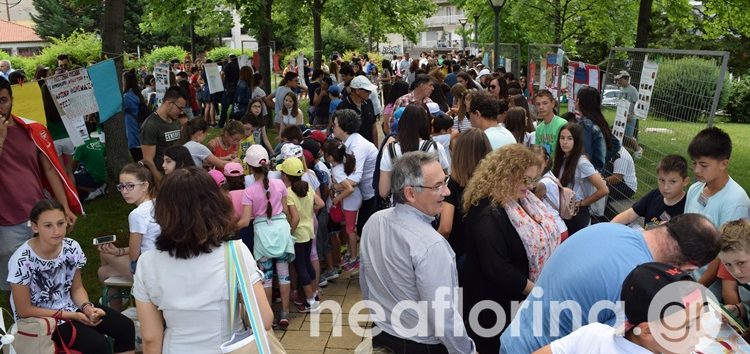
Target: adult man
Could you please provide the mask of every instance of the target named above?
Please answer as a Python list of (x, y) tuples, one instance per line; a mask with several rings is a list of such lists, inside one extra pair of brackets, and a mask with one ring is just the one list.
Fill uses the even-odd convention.
[(187, 104), (187, 100), (183, 96), (178, 86), (168, 88), (164, 95), (163, 102), (144, 122), (141, 128), (140, 136), (143, 159), (153, 174), (158, 183), (161, 179), (163, 171), (162, 164), (163, 162), (164, 150), (175, 143), (180, 139), (180, 133), (181, 125), (178, 119), (184, 115), (184, 110)]
[(469, 109), (469, 116), (472, 126), (483, 130), (487, 136), (492, 146), (493, 150), (509, 144), (515, 144), (516, 141), (512, 133), (504, 127), (498, 124), (497, 119), (499, 112), (500, 101), (485, 91), (473, 94)]
[(362, 230), (365, 223), (375, 211), (376, 207), (375, 190), (373, 184), (373, 179), (378, 151), (375, 145), (363, 137), (358, 131), (361, 125), (361, 119), (359, 115), (356, 111), (349, 109), (341, 109), (335, 111), (333, 115), (333, 135), (345, 145), (347, 152), (354, 155), (356, 163), (354, 172), (349, 175), (349, 182), (360, 189), (363, 201), (358, 213), (357, 230)]
[[(419, 151), (405, 153), (395, 162), (391, 184), (396, 207), (376, 212), (370, 219), (362, 232), (361, 251), (360, 285), (364, 299), (379, 304), (383, 311), (373, 311), (374, 323), (381, 332), (373, 337), (373, 348), (384, 347), (398, 353), (474, 353), (475, 345), (466, 333), (454, 291), (458, 287), (455, 256), (448, 243), (431, 225), (436, 215), (440, 214), (444, 198), (450, 194), (447, 184), (448, 179), (435, 155)], [(418, 303), (427, 302), (425, 314), (410, 308), (402, 312), (398, 321), (390, 321), (402, 302), (410, 302), (416, 307)], [(427, 325), (425, 334), (415, 334), (412, 330), (424, 326), (425, 320)]]
[(181, 71), (182, 71), (180, 64), (181, 64), (179, 59), (175, 58), (170, 61), (170, 68), (171, 70), (175, 75)]
[(274, 93), (269, 94), (266, 98), (266, 105), (269, 107), (273, 106), (275, 111), (274, 114), (274, 122), (278, 129), (281, 122), (281, 114), (284, 98), (289, 92), (294, 92), (298, 86), (298, 74), (293, 71), (289, 71), (284, 75), (284, 79), (282, 81), (283, 85), (279, 86)]
[[(611, 301), (610, 308), (619, 298), (621, 285), (627, 274), (637, 265), (648, 262), (658, 262), (671, 264), (685, 271), (690, 271), (706, 264), (717, 256), (720, 246), (720, 234), (709, 220), (698, 214), (682, 214), (655, 228), (640, 232), (621, 224), (601, 223), (585, 228), (561, 244), (547, 262), (532, 292), (517, 313), (510, 326), (501, 337), (501, 352), (506, 353), (530, 353), (590, 322), (599, 322), (614, 326), (616, 318), (615, 310), (600, 306), (605, 305), (600, 301)], [(574, 311), (559, 311), (563, 300), (574, 306)], [(595, 321), (589, 320), (590, 316), (597, 316)]]
[(634, 116), (634, 109), (635, 105), (638, 100), (638, 90), (630, 84), (630, 74), (626, 71), (622, 70), (614, 77), (621, 91), (620, 98), (625, 99), (630, 102), (630, 107), (628, 113), (628, 118), (624, 135), (623, 144), (634, 151), (634, 157), (639, 160), (642, 155), (642, 148), (638, 145), (637, 140), (638, 119)]
[(235, 94), (239, 78), (239, 72), (240, 70), (237, 56), (233, 54), (229, 56), (229, 62), (221, 68), (222, 69), (224, 80), (224, 93), (222, 97), (222, 105), (219, 123), (219, 127), (223, 127), (225, 123), (229, 109), (234, 104)]
[(350, 94), (345, 97), (337, 107), (336, 110), (347, 109), (354, 110), (360, 117), (361, 124), (358, 130), (359, 134), (372, 143), (377, 143), (377, 134), (376, 119), (372, 102), (369, 97), (372, 91), (377, 90), (377, 86), (373, 84), (364, 76), (360, 75), (353, 78), (349, 84)]
[(394, 111), (401, 107), (405, 107), (413, 103), (424, 105), (433, 102), (430, 97), (434, 89), (434, 84), (433, 79), (428, 75), (424, 74), (420, 74), (415, 77), (413, 84), (415, 88), (410, 92), (398, 98), (393, 104)]
[(71, 227), (76, 221), (76, 215), (83, 212), (77, 193), (59, 161), (55, 152), (53, 143), (46, 128), (41, 124), (12, 115), (13, 100), (11, 84), (6, 80), (0, 77), (0, 167), (0, 201), (0, 274), (0, 290), (11, 290), (6, 280), (8, 275), (8, 261), (17, 248), (32, 237), (32, 231), (27, 223), (32, 208), (37, 201), (45, 198), (45, 191), (55, 198), (63, 205), (68, 223)]
[(403, 77), (407, 75), (407, 71), (410, 65), (411, 65), (411, 60), (409, 52), (405, 52), (401, 61), (399, 61), (398, 66), (398, 70), (397, 74), (401, 77)]
[(9, 60), (0, 60), (0, 77), (1, 77), (9, 81), (9, 77), (10, 73), (14, 71), (11, 67), (11, 64)]

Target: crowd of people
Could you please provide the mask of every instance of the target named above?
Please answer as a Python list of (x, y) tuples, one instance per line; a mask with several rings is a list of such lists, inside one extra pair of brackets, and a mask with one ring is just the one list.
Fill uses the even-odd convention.
[[(372, 346), (397, 353), (488, 353), (663, 352), (671, 350), (647, 334), (659, 325), (643, 310), (660, 289), (676, 281), (689, 280), (711, 289), (737, 317), (747, 322), (750, 294), (745, 290), (750, 253), (750, 198), (728, 174), (733, 145), (727, 133), (716, 127), (704, 129), (693, 138), (687, 149), (697, 181), (689, 186), (688, 163), (680, 154), (664, 156), (656, 168), (659, 185), (626, 210), (616, 210), (608, 201), (632, 198), (638, 189), (633, 156), (642, 147), (616, 139), (601, 110), (601, 94), (595, 87), (582, 87), (573, 103), (576, 114), (561, 114), (557, 98), (544, 88), (530, 95), (525, 80), (499, 68), (492, 72), (473, 57), (421, 55), (419, 60), (405, 55), (377, 64), (363, 56), (346, 63), (337, 53), (320, 69), (287, 67), (277, 90), (268, 94), (261, 89), (263, 77), (231, 56), (221, 65), (225, 92), (210, 94), (200, 63), (172, 62), (173, 85), (157, 98), (153, 76), (131, 70), (123, 73), (123, 106), (128, 144), (133, 161), (119, 172), (116, 189), (133, 209), (128, 216), (128, 247), (99, 244), (99, 280), (116, 276), (131, 279), (145, 353), (215, 352), (243, 324), (232, 313), (223, 244), (237, 240), (247, 265), (265, 329), (288, 327), (291, 305), (303, 312), (319, 312), (325, 286), (345, 272), (359, 276), (363, 297), (383, 311), (371, 311), (376, 328)], [(2, 290), (11, 289), (15, 317), (54, 317), (60, 321), (58, 342), (66, 343), (72, 325), (79, 329), (71, 348), (86, 353), (100, 353), (105, 334), (114, 340), (115, 352), (133, 352), (134, 326), (118, 312), (125, 304), (94, 305), (88, 299), (79, 274), (87, 259), (77, 242), (64, 236), (81, 212), (81, 195), (98, 197), (105, 182), (103, 155), (94, 159), (97, 141), (59, 157), (68, 142), (43, 126), (12, 115), (12, 86), (0, 77), (0, 165), (0, 181), (25, 181), (26, 189), (7, 182), (0, 185), (2, 200), (15, 200), (0, 207), (0, 271)], [(621, 309), (588, 316), (590, 310), (602, 301), (624, 301), (625, 331), (614, 330)], [(575, 301), (581, 312), (564, 311), (554, 320), (547, 315), (561, 301)], [(426, 309), (401, 308), (405, 302), (433, 304)], [(621, 87), (629, 85), (628, 72), (618, 74)], [(212, 126), (222, 130), (214, 139), (205, 139)], [(488, 303), (497, 305), (496, 310), (475, 310)], [(300, 99), (310, 101), (308, 111), (301, 109)], [(282, 304), (274, 314), (274, 298)]]

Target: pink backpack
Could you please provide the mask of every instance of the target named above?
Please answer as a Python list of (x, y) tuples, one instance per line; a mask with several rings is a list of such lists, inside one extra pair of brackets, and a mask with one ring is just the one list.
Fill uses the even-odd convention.
[(565, 220), (571, 220), (576, 216), (579, 210), (579, 206), (576, 202), (574, 189), (562, 186), (557, 178), (550, 176), (544, 176), (554, 181), (558, 187), (559, 197), (559, 206), (556, 207), (549, 198), (545, 194), (544, 198), (553, 208), (559, 212), (561, 218)]

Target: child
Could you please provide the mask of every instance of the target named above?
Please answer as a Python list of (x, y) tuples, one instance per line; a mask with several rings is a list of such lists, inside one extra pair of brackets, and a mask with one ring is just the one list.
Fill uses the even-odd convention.
[[(718, 257), (721, 261), (721, 265), (718, 271), (717, 277), (722, 280), (722, 291), (724, 306), (737, 317), (746, 322), (748, 318), (748, 308), (744, 303), (750, 300), (746, 285), (750, 283), (750, 221), (743, 219), (726, 222), (721, 228), (721, 248)], [(738, 296), (738, 283), (742, 285), (745, 289), (742, 293), (743, 296)]]
[(294, 126), (289, 126), (282, 130), (279, 136), (280, 142), (274, 149), (274, 154), (276, 155), (280, 154), (283, 146), (289, 144), (299, 145), (303, 139), (303, 135), (302, 131), (299, 126), (293, 125)]
[(255, 144), (248, 149), (245, 160), (254, 176), (254, 182), (244, 190), (244, 195), (242, 201), (244, 207), (242, 217), (238, 222), (238, 229), (246, 228), (253, 220), (254, 246), (252, 253), (258, 263), (258, 267), (263, 273), (263, 285), (268, 301), (272, 301), (273, 266), (275, 262), (282, 303), (282, 309), (278, 317), (278, 325), (284, 329), (289, 323), (289, 297), (290, 293), (289, 262), (294, 256), (294, 241), (291, 236), (291, 228), (286, 216), (287, 212), (287, 189), (281, 180), (268, 178), (268, 168), (270, 160), (266, 151), (262, 146)]
[[(345, 232), (347, 236), (347, 246), (350, 256), (349, 260), (344, 262), (344, 271), (351, 271), (359, 268), (359, 260), (357, 244), (356, 221), (358, 211), (362, 203), (362, 198), (360, 190), (349, 183), (350, 175), (354, 172), (356, 161), (352, 154), (347, 154), (344, 144), (332, 141), (328, 141), (323, 147), (325, 159), (332, 165), (332, 184), (343, 186), (343, 190), (333, 197), (331, 201), (332, 206), (337, 206), (343, 209), (345, 228)], [(338, 190), (334, 186), (333, 191)]]
[(310, 185), (301, 179), (305, 171), (303, 163), (299, 158), (289, 157), (276, 169), (282, 172), (282, 179), (287, 187), (287, 207), (288, 217), (290, 221), (291, 231), (295, 242), (294, 247), (296, 256), (293, 262), (298, 275), (299, 283), (305, 292), (306, 302), (300, 310), (304, 312), (319, 311), (320, 303), (316, 300), (318, 284), (314, 283), (316, 274), (311, 262), (312, 237), (314, 232), (313, 219), (313, 211), (317, 211), (324, 206), (323, 202), (315, 193)]
[(162, 166), (165, 175), (172, 173), (175, 169), (188, 167), (195, 166), (194, 160), (190, 152), (186, 147), (178, 145), (174, 145), (165, 149), (164, 154)]
[[(534, 354), (599, 353), (623, 354), (628, 353), (690, 353), (698, 343), (703, 333), (699, 322), (703, 310), (704, 296), (699, 287), (693, 280), (689, 274), (671, 265), (652, 262), (639, 265), (626, 277), (622, 285), (620, 298), (624, 305), (624, 312), (627, 319), (623, 334), (621, 330), (597, 322), (588, 324), (540, 349)], [(653, 319), (650, 305), (664, 304), (663, 308), (655, 308)], [(671, 286), (667, 292), (661, 290), (675, 282), (681, 282), (679, 287)], [(657, 295), (662, 302), (654, 301)]]
[(568, 121), (556, 115), (555, 112), (556, 100), (549, 90), (543, 89), (538, 91), (534, 99), (534, 104), (537, 110), (537, 116), (541, 121), (538, 123), (535, 134), (535, 142), (545, 148), (553, 159), (555, 158), (555, 151), (560, 130)]
[[(154, 199), (156, 195), (157, 186), (149, 169), (140, 164), (132, 163), (123, 167), (120, 173), (119, 183), (116, 187), (121, 193), (126, 203), (136, 205), (136, 208), (128, 215), (129, 235), (128, 247), (118, 248), (111, 242), (98, 247), (101, 258), (101, 265), (98, 271), (99, 278), (102, 282), (110, 277), (117, 276), (132, 279), (132, 275), (135, 271), (136, 262), (142, 253), (155, 248), (154, 243), (161, 232), (161, 228), (154, 219)], [(113, 307), (120, 305), (113, 302)]]
[(89, 299), (81, 278), (81, 270), (86, 264), (86, 257), (77, 241), (66, 237), (68, 224), (63, 206), (55, 200), (45, 199), (36, 203), (31, 210), (29, 222), (35, 237), (23, 243), (10, 257), (8, 282), (12, 285), (11, 302), (16, 319), (38, 317), (56, 317), (64, 321), (54, 328), (51, 337), (58, 347), (63, 340), (71, 351), (87, 353), (103, 353), (110, 352), (112, 348), (105, 335), (112, 339), (115, 353), (134, 352), (135, 334), (133, 323), (118, 311), (102, 306), (95, 306)]
[(670, 220), (671, 218), (684, 212), (686, 194), (684, 189), (689, 182), (687, 167), (687, 161), (680, 155), (666, 155), (657, 165), (658, 188), (652, 190), (644, 196), (631, 207), (617, 215), (611, 222), (623, 224), (629, 224), (641, 217), (645, 218), (642, 227), (650, 229)]
[(208, 166), (212, 166), (218, 169), (222, 169), (230, 160), (222, 159), (215, 156), (210, 149), (202, 144), (206, 137), (209, 126), (207, 122), (202, 118), (196, 118), (191, 120), (182, 127), (181, 136), (179, 143), (187, 149), (192, 157), (194, 165), (203, 168), (204, 164)]
[(329, 107), (329, 125), (332, 124), (332, 118), (333, 114), (338, 106), (341, 102), (340, 93), (341, 95), (341, 88), (337, 85), (332, 85), (328, 87), (328, 92), (330, 96), (331, 101)]
[(245, 136), (245, 131), (243, 125), (239, 121), (231, 120), (225, 124), (221, 135), (211, 140), (206, 144), (214, 156), (218, 157), (220, 159), (230, 161), (236, 159), (238, 155), (237, 151), (240, 142)]
[(507, 113), (504, 124), (506, 128), (512, 133), (515, 138), (517, 143), (522, 144), (528, 147), (534, 145), (536, 140), (535, 135), (535, 131), (529, 132), (527, 124), (528, 119), (526, 110), (521, 107), (510, 107)]
[(432, 123), (432, 136), (433, 140), (441, 144), (444, 148), (447, 153), (446, 156), (450, 165), (450, 144), (452, 137), (453, 120), (446, 116), (439, 116), (433, 118)]
[(295, 125), (298, 126), (304, 124), (303, 114), (301, 109), (299, 109), (297, 95), (292, 92), (285, 94), (283, 101), (282, 109), (279, 113), (281, 117), (280, 131), (283, 131), (286, 127)]
[(590, 215), (589, 206), (607, 195), (609, 191), (603, 179), (583, 153), (583, 128), (575, 123), (568, 123), (562, 127), (559, 133), (559, 138), (556, 144), (557, 155), (550, 153), (554, 158), (553, 171), (562, 185), (574, 190), (579, 208), (577, 215), (570, 220), (565, 220), (568, 230), (569, 236), (573, 236), (577, 231), (589, 225), (590, 221)]
[(544, 167), (541, 177), (534, 190), (534, 194), (546, 205), (548, 210), (552, 213), (561, 236), (561, 242), (565, 241), (569, 236), (567, 226), (564, 221), (560, 216), (559, 210), (560, 202), (560, 191), (557, 180), (551, 170), (551, 161), (548, 153), (542, 146), (535, 145), (530, 148), (539, 158)]
[[(717, 228), (729, 221), (748, 217), (750, 209), (750, 200), (744, 189), (729, 176), (728, 167), (732, 151), (732, 143), (728, 134), (719, 128), (713, 127), (704, 129), (695, 136), (688, 147), (688, 153), (693, 162), (693, 168), (697, 182), (690, 186), (688, 190), (685, 205), (685, 213), (698, 213), (707, 217)], [(696, 274), (701, 276), (699, 281), (706, 286), (713, 284), (716, 279), (719, 262), (715, 260), (705, 267), (698, 270)]]

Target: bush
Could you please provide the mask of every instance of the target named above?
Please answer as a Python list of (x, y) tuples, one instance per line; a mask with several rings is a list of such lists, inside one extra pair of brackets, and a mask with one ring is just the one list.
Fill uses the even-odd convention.
[(158, 48), (149, 53), (142, 57), (143, 64), (146, 64), (150, 71), (156, 63), (168, 63), (175, 58), (183, 61), (187, 54), (187, 52), (182, 48), (178, 46), (167, 46)]
[[(712, 106), (716, 81), (720, 74), (720, 67), (712, 60), (693, 57), (686, 57), (677, 59), (662, 59), (659, 64), (659, 69), (653, 91), (654, 100), (651, 105), (651, 111), (657, 113), (670, 112), (668, 117), (661, 117), (667, 119), (673, 119), (678, 118), (683, 121), (692, 122), (705, 121)], [(721, 95), (719, 110), (728, 97), (728, 93), (731, 88), (726, 79)]]
[(5, 51), (4, 50), (0, 50), (0, 60), (7, 59), (11, 56)]
[(282, 70), (287, 66), (290, 61), (295, 60), (295, 62), (300, 52), (304, 53), (304, 57), (311, 61), (313, 57), (313, 51), (312, 47), (306, 47), (299, 49), (294, 49), (284, 56), (282, 61), (279, 64)]
[(750, 76), (746, 75), (736, 82), (732, 83), (731, 95), (729, 98), (725, 108), (725, 113), (729, 115), (729, 121), (737, 123), (750, 123)]
[[(215, 62), (223, 60), (227, 60), (232, 53), (239, 57), (243, 54), (243, 52), (241, 49), (237, 49), (225, 47), (216, 47), (207, 52), (206, 57), (208, 59), (210, 59)], [(249, 49), (245, 49), (244, 53), (247, 54), (249, 58), (252, 58), (253, 52)]]

